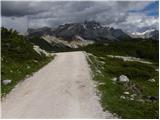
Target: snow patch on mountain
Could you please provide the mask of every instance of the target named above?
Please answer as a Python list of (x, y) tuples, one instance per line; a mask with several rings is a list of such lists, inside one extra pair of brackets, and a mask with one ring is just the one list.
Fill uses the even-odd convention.
[(154, 29), (149, 29), (151, 30), (147, 30), (143, 32), (136, 32), (132, 33), (132, 37), (135, 38), (141, 38), (145, 39), (146, 38), (150, 38), (156, 40), (160, 39), (159, 38), (159, 31)]

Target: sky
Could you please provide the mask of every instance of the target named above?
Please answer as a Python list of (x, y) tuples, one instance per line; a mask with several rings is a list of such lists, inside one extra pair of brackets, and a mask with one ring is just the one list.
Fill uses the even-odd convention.
[(115, 1), (42, 1), (6, 1), (2, 1), (1, 4), (1, 14), (2, 26), (15, 29), (19, 32), (25, 33), (26, 32), (28, 28), (38, 28), (46, 26), (55, 28), (59, 25), (67, 23), (82, 22), (86, 20), (91, 21), (89, 20), (93, 20), (99, 22), (104, 26), (111, 26), (115, 28), (119, 28), (125, 31), (130, 33), (135, 32), (142, 32), (148, 29), (159, 29), (159, 5), (158, 1), (117, 1), (113, 0)]

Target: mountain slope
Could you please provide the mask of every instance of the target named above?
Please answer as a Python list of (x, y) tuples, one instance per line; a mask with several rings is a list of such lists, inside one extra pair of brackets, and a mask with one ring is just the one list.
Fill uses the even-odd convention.
[[(51, 57), (46, 57), (46, 56), (43, 52), (37, 51), (41, 49), (36, 49), (35, 51), (34, 45), (33, 45), (23, 36), (18, 34), (16, 31), (10, 30), (7, 29), (2, 27), (1, 30), (1, 54), (2, 60), (1, 58), (2, 67), (1, 65), (2, 70), (1, 71), (2, 95), (4, 95), (10, 91), (18, 82), (28, 75), (29, 75), (35, 71), (36, 71), (51, 60)], [(11, 80), (11, 83), (7, 85), (3, 84), (3, 80), (9, 80), (7, 79)]]
[(62, 38), (68, 41), (74, 40), (77, 37), (75, 36), (80, 36), (81, 38), (85, 40), (89, 40), (101, 42), (113, 41), (117, 40), (126, 39), (132, 38), (127, 34), (125, 33), (120, 29), (115, 29), (111, 27), (105, 27), (100, 25), (100, 23), (93, 21), (86, 21), (83, 23), (72, 23), (61, 25), (54, 29), (49, 28), (45, 28), (33, 29), (28, 29), (28, 32), (29, 36), (38, 36), (49, 35)]
[(86, 21), (83, 23), (73, 23), (61, 25), (56, 29), (54, 31), (56, 37), (61, 37), (67, 39), (72, 39), (77, 35), (78, 35), (85, 39), (97, 41), (101, 41), (112, 40), (110, 41), (117, 40), (127, 38), (131, 38), (120, 29), (117, 29), (106, 27), (101, 26), (100, 24), (94, 21)]
[(132, 33), (132, 37), (137, 38), (149, 39), (158, 40), (159, 38), (159, 31), (154, 29), (150, 29), (152, 30), (146, 30), (146, 31), (141, 33), (139, 32)]

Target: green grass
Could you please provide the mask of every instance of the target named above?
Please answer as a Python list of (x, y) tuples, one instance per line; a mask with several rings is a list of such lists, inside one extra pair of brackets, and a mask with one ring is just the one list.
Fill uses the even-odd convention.
[[(157, 66), (153, 65), (155, 64), (151, 65), (135, 62), (123, 62), (122, 60), (115, 58), (110, 58), (108, 57), (104, 54), (96, 54), (97, 52), (92, 53), (97, 56), (96, 57), (92, 56), (88, 57), (90, 58), (92, 62), (90, 62), (92, 71), (93, 71), (94, 79), (95, 80), (100, 83), (105, 83), (101, 85), (98, 85), (97, 87), (101, 94), (101, 102), (104, 109), (104, 110), (108, 110), (112, 112), (112, 113), (116, 113), (119, 117), (124, 118), (133, 118), (131, 119), (141, 118), (145, 119), (146, 118), (158, 118), (159, 114), (158, 113), (159, 108), (158, 101), (149, 101), (143, 98), (142, 96), (157, 96), (159, 95), (158, 91), (159, 86), (158, 85), (159, 81), (158, 76), (158, 72), (154, 71)], [(131, 82), (127, 83), (114, 82), (111, 80), (113, 77), (117, 77), (123, 74), (129, 77), (130, 81)], [(136, 98), (133, 100), (129, 100), (131, 94), (137, 94)], [(155, 78), (156, 82), (152, 83), (147, 80), (151, 78)], [(137, 91), (133, 91), (133, 90), (129, 88), (133, 85), (137, 86), (136, 87)], [(126, 91), (130, 91), (130, 95), (125, 95), (122, 93)], [(122, 99), (119, 97), (123, 95), (127, 98), (126, 99)], [(139, 99), (143, 99), (144, 101), (142, 102), (138, 101)], [(97, 69), (101, 71), (101, 73), (97, 72)]]
[[(116, 42), (111, 42), (103, 44), (104, 43), (96, 43), (92, 45), (88, 45), (88, 46), (76, 49), (71, 49), (67, 51), (73, 51), (78, 50), (85, 51), (92, 54), (96, 56), (96, 60), (92, 55), (88, 57), (92, 60), (88, 62), (90, 62), (93, 73), (94, 79), (98, 82), (103, 84), (97, 86), (97, 88), (101, 94), (101, 102), (104, 110), (108, 110), (112, 112), (117, 114), (121, 118), (130, 118), (134, 119), (139, 118), (143, 119), (148, 118), (159, 118), (159, 107), (158, 100), (153, 102), (144, 98), (144, 96), (154, 96), (159, 97), (159, 79), (158, 72), (155, 71), (155, 69), (159, 68), (159, 45), (158, 41), (147, 39), (133, 39), (131, 40), (123, 40)], [(131, 56), (143, 59), (154, 63), (152, 65), (135, 62), (124, 62), (120, 59), (112, 58), (107, 57), (107, 55), (112, 55)], [(131, 82), (124, 84), (117, 82), (113, 82), (111, 79), (114, 77), (118, 77), (122, 74), (128, 76)], [(129, 91), (131, 95), (125, 95), (126, 99), (121, 99), (121, 97), (125, 91)], [(129, 100), (132, 93), (137, 95), (134, 100)], [(153, 78), (157, 81), (152, 83), (147, 80)], [(133, 86), (135, 86), (134, 88), (133, 90)]]
[(2, 96), (4, 96), (11, 91), (18, 82), (25, 79), (26, 77), (30, 76), (35, 72), (37, 71), (42, 67), (48, 63), (54, 58), (52, 57), (48, 57), (50, 58), (42, 59), (41, 61), (31, 60), (25, 61), (20, 63), (12, 60), (7, 59), (7, 61), (5, 62), (2, 61), (1, 64), (2, 62), (1, 69), (2, 69), (1, 74), (1, 81), (6, 80), (4, 79), (9, 79), (13, 81), (11, 83), (7, 85), (3, 85), (3, 83), (1, 83), (1, 92)]
[(110, 42), (106, 44), (100, 43), (96, 43), (92, 45), (89, 45), (85, 47), (81, 48), (79, 48), (79, 50), (83, 50), (89, 52), (96, 53), (94, 54), (99, 55), (103, 56), (107, 54), (115, 55), (130, 56), (136, 57), (148, 60), (149, 61), (156, 62), (158, 65), (159, 55), (159, 42), (154, 40), (146, 39), (147, 40), (139, 39), (133, 39), (131, 40), (123, 40), (114, 42)]
[[(1, 38), (2, 36), (1, 43), (1, 58), (2, 56), (1, 63), (1, 96), (4, 96), (11, 91), (18, 82), (25, 79), (25, 77), (26, 77), (33, 74), (33, 72), (35, 72), (45, 65), (50, 62), (53, 58), (52, 56), (48, 57), (47, 57), (42, 53), (41, 55), (34, 51), (36, 50), (33, 49), (33, 45), (29, 42), (27, 38), (23, 36), (18, 34), (17, 32), (12, 30), (12, 29), (9, 30), (5, 28), (1, 28)], [(12, 82), (10, 84), (6, 85), (4, 85), (2, 81), (8, 79), (12, 80)]]

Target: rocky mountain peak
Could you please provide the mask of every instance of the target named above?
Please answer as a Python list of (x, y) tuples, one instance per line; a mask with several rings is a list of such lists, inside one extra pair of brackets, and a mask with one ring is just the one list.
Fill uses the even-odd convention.
[(130, 38), (130, 36), (129, 36), (120, 29), (115, 29), (111, 27), (107, 27), (101, 26), (101, 24), (95, 21), (85, 21), (82, 23), (73, 23), (61, 25), (56, 29), (55, 30), (54, 32), (56, 37), (61, 37), (65, 39), (71, 39), (75, 37), (77, 35), (83, 38), (84, 39), (92, 40), (97, 41), (105, 41), (109, 40), (114, 41), (112, 40), (117, 40), (125, 38)]
[(159, 31), (155, 29), (150, 29), (148, 30), (147, 30), (143, 32), (138, 32), (132, 33), (132, 37), (137, 38), (145, 38), (149, 39), (150, 38), (154, 40), (158, 40), (159, 38)]
[(85, 40), (99, 41), (103, 41), (104, 42), (118, 40), (126, 38), (130, 38), (130, 36), (122, 31), (121, 29), (114, 29), (113, 27), (109, 27), (103, 26), (99, 23), (95, 21), (85, 21), (82, 23), (69, 23), (61, 25), (59, 25), (56, 29), (52, 30), (51, 28), (43, 28), (35, 30), (30, 30), (30, 33), (28, 34), (32, 35), (34, 34), (42, 36), (43, 35), (48, 33), (48, 35), (52, 35), (53, 36), (62, 38), (66, 40), (72, 40), (76, 37), (74, 36), (78, 36)]

